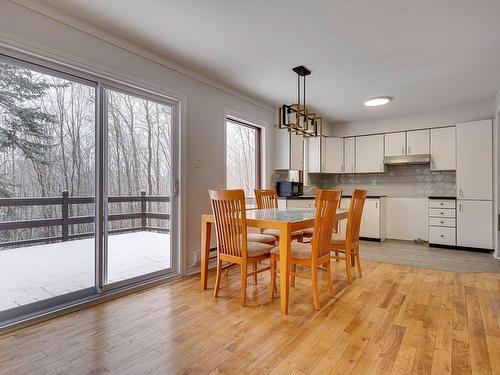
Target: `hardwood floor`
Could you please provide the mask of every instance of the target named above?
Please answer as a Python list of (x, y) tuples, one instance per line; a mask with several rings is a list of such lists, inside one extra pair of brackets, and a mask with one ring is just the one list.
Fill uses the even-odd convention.
[[(477, 374), (500, 374), (500, 274), (490, 273), (464, 274), (390, 264), (364, 261), (364, 278), (355, 277), (352, 286), (346, 286), (344, 265), (333, 262), (335, 299), (329, 300), (323, 272), (320, 281), (321, 311), (314, 311), (308, 280), (298, 279), (291, 291), (290, 315), (282, 317), (279, 311), (279, 299), (269, 300), (267, 294), (268, 276), (259, 276), (259, 285), (248, 284), (247, 308), (239, 307), (239, 272), (232, 270), (228, 278), (223, 276), (219, 298), (214, 299), (212, 290), (201, 291), (198, 275), (125, 297), (0, 337), (0, 374), (274, 374)], [(214, 277), (212, 273), (208, 284), (213, 287)]]

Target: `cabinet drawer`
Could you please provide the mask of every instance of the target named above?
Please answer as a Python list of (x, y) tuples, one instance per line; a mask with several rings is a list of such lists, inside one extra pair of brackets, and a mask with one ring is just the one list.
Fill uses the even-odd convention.
[(456, 219), (454, 218), (448, 218), (442, 217), (444, 218), (434, 217), (430, 217), (429, 220), (429, 225), (431, 226), (450, 227), (456, 227)]
[(448, 245), (455, 246), (456, 244), (456, 232), (455, 228), (443, 227), (435, 227), (431, 226), (429, 229), (429, 243)]
[(456, 206), (456, 201), (454, 200), (445, 200), (429, 199), (429, 208), (447, 208), (454, 209)]
[(456, 210), (454, 209), (442, 209), (430, 208), (429, 211), (429, 217), (446, 217), (455, 218), (456, 216)]

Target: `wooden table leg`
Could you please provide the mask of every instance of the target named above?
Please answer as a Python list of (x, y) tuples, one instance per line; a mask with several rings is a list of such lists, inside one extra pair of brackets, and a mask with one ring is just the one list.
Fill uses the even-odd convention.
[(209, 258), (211, 237), (211, 233), (212, 223), (204, 220), (202, 220), (201, 229), (202, 227), (201, 234), (201, 285), (203, 289), (207, 289), (208, 269)]
[(288, 314), (289, 292), (289, 284), (290, 266), (289, 268), (290, 260), (291, 232), (289, 223), (284, 223), (280, 229), (279, 248), (280, 246), (280, 305), (282, 314)]

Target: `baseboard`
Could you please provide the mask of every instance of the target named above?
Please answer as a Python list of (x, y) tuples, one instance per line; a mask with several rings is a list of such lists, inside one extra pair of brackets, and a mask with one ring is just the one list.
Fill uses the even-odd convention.
[(491, 253), (495, 250), (492, 249), (480, 248), (451, 245), (446, 245), (433, 243), (429, 243), (429, 247), (439, 248), (443, 248), (457, 250), (473, 251), (478, 252), (482, 252)]
[(375, 242), (381, 242), (383, 241), (379, 238), (363, 237), (359, 237), (360, 240)]

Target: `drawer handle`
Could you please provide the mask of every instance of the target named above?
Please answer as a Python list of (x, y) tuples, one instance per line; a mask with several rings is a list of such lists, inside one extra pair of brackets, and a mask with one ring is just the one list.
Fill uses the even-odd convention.
[(442, 206), (445, 204), (442, 202), (439, 204)]
[(441, 224), (444, 224), (444, 221), (440, 221)]
[(443, 214), (444, 216), (444, 212), (440, 212), (442, 216)]
[(444, 238), (444, 235), (441, 234), (440, 237)]

